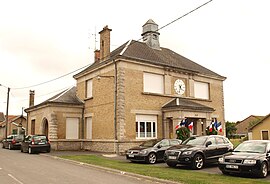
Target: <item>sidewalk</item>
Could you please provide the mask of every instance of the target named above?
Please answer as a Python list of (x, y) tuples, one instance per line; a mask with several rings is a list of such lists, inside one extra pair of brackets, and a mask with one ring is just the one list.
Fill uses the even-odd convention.
[(53, 150), (49, 153), (45, 153), (52, 156), (58, 156), (75, 155), (98, 155), (103, 156), (103, 157), (112, 159), (117, 160), (124, 160), (122, 161), (126, 160), (126, 157), (121, 155), (119, 155), (112, 153), (93, 152), (91, 151), (56, 151)]

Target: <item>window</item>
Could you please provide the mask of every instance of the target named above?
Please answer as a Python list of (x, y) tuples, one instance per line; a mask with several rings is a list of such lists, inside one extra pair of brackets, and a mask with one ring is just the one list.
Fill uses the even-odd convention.
[(216, 141), (214, 137), (210, 137), (207, 141), (208, 143), (209, 141), (213, 144), (210, 145), (216, 145)]
[(79, 118), (66, 118), (66, 139), (78, 139), (79, 137)]
[(151, 115), (137, 115), (136, 118), (136, 138), (141, 138), (145, 139), (156, 138), (157, 136), (156, 123), (157, 125), (157, 116)]
[(268, 133), (268, 131), (262, 131), (262, 140), (269, 140)]
[(161, 141), (162, 142), (158, 145), (161, 147), (166, 147), (170, 146), (169, 141), (170, 140), (165, 140)]
[(92, 96), (92, 80), (87, 80), (86, 83), (86, 98), (91, 98)]
[(144, 87), (144, 92), (156, 93), (163, 94), (164, 92), (164, 79), (163, 75), (154, 74), (150, 73), (144, 73), (143, 79)]
[(88, 139), (92, 139), (92, 117), (87, 117), (86, 120), (86, 138)]
[(216, 140), (217, 144), (224, 144), (225, 143), (223, 138), (219, 137), (217, 137)]
[(181, 143), (177, 140), (170, 140), (170, 145), (172, 146), (179, 145)]
[(207, 83), (195, 81), (194, 84), (194, 97), (196, 98), (205, 99), (209, 99), (209, 84)]

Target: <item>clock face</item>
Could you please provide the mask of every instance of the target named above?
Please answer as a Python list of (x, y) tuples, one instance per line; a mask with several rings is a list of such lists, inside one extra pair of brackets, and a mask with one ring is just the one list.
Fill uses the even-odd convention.
[(185, 82), (184, 84), (183, 80), (177, 79), (174, 84), (174, 88), (176, 93), (181, 95), (184, 94), (185, 90)]

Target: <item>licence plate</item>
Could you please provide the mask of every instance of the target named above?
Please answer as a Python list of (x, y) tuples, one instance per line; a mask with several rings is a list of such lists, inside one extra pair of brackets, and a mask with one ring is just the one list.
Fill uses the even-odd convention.
[(45, 142), (40, 142), (37, 144), (41, 145), (45, 144)]
[(129, 157), (134, 157), (134, 155), (129, 155)]
[(238, 165), (226, 165), (226, 168), (233, 169), (238, 169)]
[(168, 156), (168, 159), (175, 160), (178, 158), (175, 156)]

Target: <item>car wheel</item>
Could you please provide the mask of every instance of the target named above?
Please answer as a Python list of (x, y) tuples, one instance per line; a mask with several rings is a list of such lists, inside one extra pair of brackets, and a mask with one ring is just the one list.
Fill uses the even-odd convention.
[(176, 167), (177, 163), (170, 162), (166, 162), (166, 164), (170, 167)]
[(200, 154), (196, 154), (194, 157), (192, 164), (192, 168), (195, 169), (199, 170), (200, 168), (201, 170), (204, 165), (204, 159), (202, 155)]
[(33, 153), (33, 151), (31, 147), (28, 148), (28, 153), (31, 154)]
[(2, 143), (2, 148), (5, 148), (4, 143)]
[(265, 178), (267, 176), (268, 172), (268, 167), (266, 163), (267, 162), (263, 162), (261, 166), (260, 172), (259, 172), (258, 176), (262, 178)]
[(157, 158), (155, 153), (150, 153), (147, 158), (148, 163), (152, 164), (156, 163)]
[(50, 153), (51, 150), (49, 149), (45, 152)]

